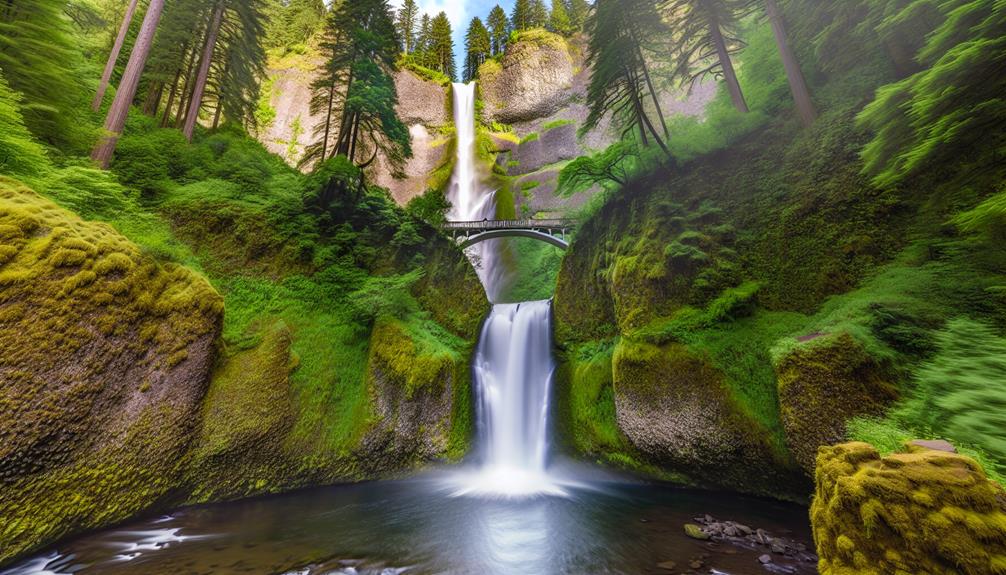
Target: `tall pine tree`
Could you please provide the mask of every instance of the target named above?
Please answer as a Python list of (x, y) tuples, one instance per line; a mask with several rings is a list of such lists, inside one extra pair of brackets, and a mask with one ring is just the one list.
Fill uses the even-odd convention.
[(495, 56), (504, 52), (510, 31), (510, 22), (503, 8), (497, 4), (490, 12), (487, 23), (491, 39), (492, 54)]
[(591, 66), (591, 76), (587, 94), (588, 116), (580, 132), (585, 133), (595, 128), (605, 116), (612, 115), (623, 127), (623, 137), (629, 136), (633, 130), (638, 130), (639, 140), (645, 147), (653, 141), (666, 152), (666, 124), (657, 129), (647, 110), (647, 98), (651, 100), (660, 117), (659, 103), (653, 84), (649, 79), (648, 65), (642, 51), (642, 43), (666, 36), (667, 32), (652, 3), (647, 0), (598, 0), (588, 25), (591, 33), (588, 48), (588, 62)]
[[(669, 25), (675, 32), (671, 45), (671, 53), (675, 61), (673, 74), (682, 82), (690, 83), (709, 75), (722, 76), (732, 101), (738, 111), (747, 112), (748, 107), (730, 57), (744, 45), (738, 38), (738, 29), (741, 20), (755, 9), (757, 0), (665, 0), (664, 5)], [(709, 55), (715, 56), (709, 63)]]
[(419, 24), (419, 10), (415, 0), (405, 0), (398, 12), (396, 21), (399, 37), (402, 43), (402, 49), (405, 54), (411, 54), (415, 49), (417, 25)]
[(441, 12), (431, 20), (431, 27), (429, 53), (429, 67), (443, 73), (453, 80), (457, 78), (457, 72), (454, 52), (453, 31), (446, 13)]
[(491, 41), (489, 32), (480, 19), (476, 16), (471, 22), (468, 30), (466, 34), (466, 54), (463, 78), (465, 82), (469, 82), (477, 78), (479, 68), (491, 55)]
[(301, 163), (314, 162), (318, 164), (336, 155), (341, 155), (362, 168), (371, 165), (382, 153), (399, 177), (406, 158), (412, 156), (408, 130), (395, 111), (398, 98), (393, 76), (400, 45), (393, 16), (386, 0), (347, 0), (337, 5), (328, 18), (321, 47), (326, 61), (313, 85), (311, 112), (323, 118), (314, 129), (318, 141), (308, 148)]
[(548, 29), (553, 32), (563, 35), (572, 35), (573, 29), (566, 6), (566, 0), (552, 0), (552, 7), (549, 19)]
[(531, 28), (533, 19), (532, 12), (532, 0), (516, 0), (511, 15), (511, 28), (516, 31), (522, 31)]

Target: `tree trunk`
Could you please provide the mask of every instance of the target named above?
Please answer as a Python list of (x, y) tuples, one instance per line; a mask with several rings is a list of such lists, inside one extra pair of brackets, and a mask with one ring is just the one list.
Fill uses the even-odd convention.
[(218, 2), (213, 14), (209, 29), (207, 31), (207, 35), (201, 62), (185, 122), (183, 133), (186, 139), (191, 142), (199, 113), (216, 42), (224, 10), (223, 2)]
[(710, 25), (710, 30), (716, 49), (726, 84), (732, 100), (737, 110), (746, 114), (749, 110), (738, 80), (728, 51), (721, 31), (718, 23), (712, 22)]
[(103, 170), (108, 167), (116, 146), (118, 138), (123, 128), (141, 76), (163, 8), (164, 0), (150, 0), (140, 31), (131, 53), (118, 89), (108, 112), (104, 125), (105, 134), (94, 147), (91, 157)]
[(117, 36), (103, 72), (95, 97), (92, 103), (92, 109), (97, 112), (99, 110), (116, 64), (120, 52), (123, 45), (137, 5), (137, 0), (130, 0), (130, 3), (125, 13)]
[(178, 88), (178, 83), (180, 79), (182, 70), (180, 66), (176, 71), (176, 73), (170, 89), (168, 98), (161, 122), (161, 127), (166, 127), (168, 123)]
[(198, 51), (195, 46), (188, 52), (188, 60), (186, 65), (183, 86), (181, 94), (181, 98), (175, 118), (174, 125), (179, 128), (183, 125), (185, 114), (192, 91), (191, 89), (196, 62), (196, 55)]
[(651, 79), (643, 52), (634, 32), (630, 29), (632, 40), (635, 45), (637, 53), (642, 69), (644, 77), (664, 133), (666, 137), (670, 138), (670, 133), (655, 89)]
[(152, 81), (148, 90), (148, 94), (144, 101), (143, 113), (151, 117), (155, 117), (160, 106), (160, 102), (162, 97), (164, 86), (163, 82), (157, 81)]
[(331, 129), (332, 108), (334, 103), (334, 98), (336, 86), (334, 81), (330, 84), (328, 102), (326, 111), (326, 115), (321, 153), (321, 163), (326, 160)]
[(788, 42), (783, 18), (775, 0), (765, 0), (767, 14), (771, 24), (785, 69), (799, 117), (805, 127), (813, 124), (817, 116), (817, 112), (814, 105), (801, 68)]

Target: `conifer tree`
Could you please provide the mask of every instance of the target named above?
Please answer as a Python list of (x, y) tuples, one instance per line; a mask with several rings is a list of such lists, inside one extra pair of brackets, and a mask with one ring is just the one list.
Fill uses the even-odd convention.
[(491, 55), (491, 42), (489, 32), (479, 18), (475, 17), (471, 22), (468, 30), (466, 34), (466, 55), (463, 78), (465, 82), (469, 82), (477, 78), (479, 68)]
[(398, 100), (393, 75), (400, 45), (393, 16), (386, 0), (349, 0), (336, 5), (327, 20), (321, 48), (327, 59), (312, 87), (311, 112), (323, 118), (314, 129), (318, 141), (308, 148), (301, 163), (314, 162), (318, 165), (339, 154), (362, 168), (370, 166), (381, 152), (399, 177), (405, 158), (412, 156), (408, 130), (394, 110)]
[[(743, 44), (738, 37), (738, 27), (742, 18), (752, 13), (756, 5), (756, 0), (666, 0), (664, 4), (669, 26), (675, 32), (671, 46), (671, 52), (675, 61), (673, 75), (686, 84), (710, 75), (721, 75), (736, 109), (741, 112), (747, 112), (748, 108), (731, 59), (731, 54), (736, 53)], [(709, 55), (716, 55), (711, 64), (707, 62)]]
[(164, 0), (150, 0), (139, 32), (135, 42), (114, 99), (106, 116), (104, 127), (105, 133), (92, 150), (91, 158), (103, 168), (107, 168), (114, 153), (118, 138), (122, 131), (150, 50), (163, 8)]
[(130, 0), (122, 20), (119, 30), (108, 58), (96, 93), (92, 103), (92, 108), (95, 112), (99, 110), (123, 45), (125, 41), (137, 4), (137, 0)]
[(397, 23), (399, 37), (402, 42), (402, 49), (405, 54), (410, 54), (415, 50), (416, 34), (416, 28), (419, 23), (419, 10), (415, 0), (405, 0), (397, 15)]
[(516, 0), (511, 15), (511, 30), (520, 31), (526, 30), (532, 27), (532, 0)]
[(492, 56), (495, 56), (504, 52), (510, 30), (509, 29), (510, 23), (505, 12), (502, 7), (497, 4), (491, 11), (487, 21), (491, 39)]
[(430, 16), (424, 13), (421, 18), (416, 37), (415, 58), (416, 62), (425, 67), (430, 67), (430, 52), (432, 29)]
[(790, 47), (782, 14), (775, 0), (764, 0), (766, 13), (770, 22), (787, 76), (798, 114), (804, 126), (809, 126), (816, 120), (817, 112), (810, 95), (810, 92), (799, 63), (793, 51)]
[(453, 80), (457, 77), (457, 72), (454, 54), (453, 31), (446, 13), (441, 12), (431, 20), (431, 27), (429, 53), (429, 67), (443, 73)]
[(590, 10), (590, 6), (586, 0), (570, 0), (568, 12), (571, 25), (576, 31), (582, 31), (586, 25)]
[(641, 44), (668, 35), (653, 5), (647, 0), (598, 0), (589, 22), (590, 40), (588, 47), (588, 62), (591, 66), (591, 77), (587, 92), (588, 116), (581, 129), (582, 134), (595, 128), (610, 113), (623, 125), (622, 137), (626, 137), (634, 130), (638, 130), (640, 142), (646, 147), (651, 140), (668, 153), (664, 139), (667, 134), (666, 123), (658, 132), (646, 109), (646, 98), (650, 97), (660, 117), (659, 102), (649, 75)]
[(572, 35), (573, 29), (566, 6), (565, 0), (552, 0), (552, 7), (549, 22), (548, 29), (553, 32), (563, 35)]
[(544, 0), (531, 0), (530, 7), (530, 13), (528, 21), (529, 28), (542, 28), (546, 27), (549, 21), (549, 13)]

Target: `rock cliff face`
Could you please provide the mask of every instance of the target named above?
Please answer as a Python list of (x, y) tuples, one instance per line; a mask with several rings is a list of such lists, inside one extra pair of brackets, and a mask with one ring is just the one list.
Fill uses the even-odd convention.
[[(479, 87), (485, 103), (484, 115), (487, 121), (511, 126), (518, 140), (497, 138), (493, 142), (503, 153), (496, 158), (500, 168), (512, 179), (517, 214), (563, 213), (581, 206), (591, 195), (586, 193), (570, 198), (557, 197), (554, 193), (559, 171), (568, 160), (606, 148), (619, 138), (611, 129), (610, 118), (604, 118), (596, 128), (579, 138), (578, 131), (588, 115), (586, 96), (591, 71), (585, 62), (586, 38), (580, 37), (568, 39), (540, 30), (521, 33), (499, 62), (489, 61), (480, 70)], [(701, 115), (716, 92), (716, 83), (700, 83), (689, 93), (672, 91), (662, 94), (661, 106), (667, 114)]]
[(916, 574), (949, 575), (954, 574), (980, 575), (1006, 573), (1006, 492), (988, 479), (978, 463), (965, 456), (911, 444), (905, 451), (882, 458), (870, 444), (848, 443), (822, 449), (817, 461), (817, 487), (811, 511), (814, 535), (820, 560), (819, 569), (822, 575), (909, 573)]
[[(404, 168), (405, 179), (392, 178), (392, 170), (384, 158), (380, 157), (368, 172), (374, 183), (389, 189), (398, 203), (403, 205), (412, 198), (426, 191), (429, 174), (442, 162), (447, 145), (440, 132), (451, 122), (449, 99), (449, 89), (434, 82), (426, 80), (407, 70), (401, 70), (394, 75), (399, 99), (396, 111), (410, 131), (413, 156)], [(306, 55), (290, 55), (270, 62), (269, 79), (264, 88), (269, 90), (269, 105), (274, 116), (258, 137), (268, 149), (294, 166), (302, 156), (305, 148), (316, 140), (313, 131), (321, 118), (310, 113), (311, 85), (315, 71), (323, 61), (316, 56)]]
[(107, 225), (86, 222), (10, 180), (0, 180), (0, 341), (0, 435), (3, 439), (0, 451), (0, 562), (71, 533), (120, 521), (165, 499), (178, 484), (206, 389), (223, 311), (223, 300), (205, 280), (184, 267), (158, 264)]
[[(199, 274), (176, 264), (160, 264), (105, 223), (86, 222), (12, 180), (0, 178), (0, 411), (0, 564), (79, 531), (107, 526), (138, 514), (190, 503), (225, 500), (401, 472), (434, 460), (458, 459), (465, 453), (472, 430), (468, 357), (487, 305), (480, 283), (462, 254), (446, 240), (429, 241), (412, 260), (429, 262), (431, 269), (414, 288), (420, 305), (442, 326), (433, 344), (428, 332), (406, 323), (382, 319), (367, 333), (318, 333), (318, 326), (291, 325), (264, 309), (237, 344), (220, 338), (225, 299)], [(284, 245), (233, 243), (235, 231), (264, 225), (259, 214), (232, 210), (227, 221), (194, 216), (209, 205), (174, 214), (180, 239), (204, 239), (203, 249), (232, 256), (213, 258), (221, 266), (238, 266), (261, 278), (287, 266)], [(359, 370), (322, 369), (322, 373), (304, 375), (299, 352), (328, 357), (330, 338), (351, 338), (342, 345), (360, 359)]]

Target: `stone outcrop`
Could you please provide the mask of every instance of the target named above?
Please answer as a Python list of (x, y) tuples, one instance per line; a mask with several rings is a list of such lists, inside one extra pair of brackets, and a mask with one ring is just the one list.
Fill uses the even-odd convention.
[[(578, 36), (568, 39), (540, 30), (522, 33), (510, 46), (501, 60), (487, 62), (480, 70), (480, 90), (485, 102), (484, 116), (487, 121), (510, 125), (519, 142), (496, 137), (493, 142), (502, 153), (496, 158), (500, 169), (513, 179), (512, 187), (517, 214), (567, 213), (581, 207), (593, 193), (583, 193), (567, 198), (555, 195), (559, 172), (566, 161), (604, 149), (618, 139), (617, 131), (612, 129), (610, 117), (602, 118), (597, 127), (581, 136), (577, 133), (589, 115), (585, 99), (591, 71), (585, 60), (586, 38)], [(715, 82), (698, 83), (690, 92), (671, 91), (661, 94), (661, 105), (668, 117), (677, 114), (700, 116), (718, 88)]]
[(561, 37), (539, 29), (521, 33), (518, 41), (510, 44), (501, 60), (489, 62), (480, 69), (480, 90), (486, 105), (485, 116), (494, 121), (510, 124), (542, 118), (557, 112), (573, 98), (574, 94), (571, 90), (576, 72), (574, 60), (571, 56), (566, 41)]
[[(488, 305), (473, 268), (447, 239), (434, 239), (402, 257), (409, 262), (428, 262), (429, 270), (415, 286), (420, 307), (445, 330), (434, 337), (407, 324), (380, 319), (369, 333), (318, 333), (319, 324), (289, 325), (266, 309), (236, 338), (220, 339), (225, 302), (204, 277), (180, 265), (160, 263), (106, 224), (84, 221), (16, 182), (0, 177), (0, 413), (0, 565), (76, 532), (108, 526), (133, 516), (185, 504), (234, 499), (405, 471), (433, 460), (458, 459), (466, 452), (471, 432), (468, 355)], [(264, 225), (258, 212), (231, 211), (230, 219), (198, 218), (204, 207), (193, 206), (186, 215), (169, 211), (179, 238), (201, 243), (218, 271), (243, 267), (264, 283), (279, 268), (311, 273), (292, 265), (283, 243), (234, 244), (230, 236), (253, 220), (260, 231)], [(306, 374), (298, 354), (324, 355), (340, 350), (354, 352), (331, 361), (359, 361), (359, 367), (335, 366)], [(340, 346), (328, 346), (332, 337), (357, 338)], [(209, 227), (228, 240), (217, 243)]]
[(781, 416), (786, 435), (787, 444), (797, 460), (809, 474), (813, 472), (819, 446), (834, 444), (845, 440), (845, 422), (860, 415), (877, 415), (897, 397), (897, 388), (888, 370), (881, 365), (847, 332), (831, 335), (820, 334), (800, 342), (775, 360)]
[(615, 403), (618, 425), (629, 440), (648, 460), (691, 479), (751, 492), (785, 495), (797, 490), (803, 481), (788, 462), (773, 453), (764, 430), (735, 406), (723, 384), (723, 376), (717, 369), (679, 344), (656, 346), (622, 340), (616, 349), (613, 362)]
[(847, 443), (821, 449), (817, 460), (816, 491), (811, 510), (812, 525), (820, 562), (819, 570), (822, 575), (940, 574), (991, 575), (1006, 573), (1006, 491), (988, 479), (980, 465), (972, 459), (955, 453), (909, 444), (904, 452), (883, 457), (868, 443)]
[(106, 224), (86, 222), (10, 180), (0, 181), (0, 413), (0, 563), (55, 539), (122, 520), (155, 504), (179, 484), (183, 463), (206, 390), (223, 312), (223, 300), (206, 280), (186, 268), (174, 264), (161, 265)]
[[(374, 183), (389, 189), (398, 203), (403, 205), (412, 198), (425, 192), (429, 174), (441, 163), (448, 148), (440, 134), (442, 128), (451, 122), (448, 88), (422, 78), (404, 68), (395, 74), (395, 83), (399, 99), (396, 111), (410, 131), (413, 156), (404, 167), (405, 179), (392, 178), (392, 170), (385, 158), (380, 157), (368, 172)], [(312, 132), (322, 117), (310, 113), (311, 84), (322, 61), (318, 56), (306, 55), (288, 55), (270, 62), (269, 79), (264, 87), (269, 90), (269, 104), (274, 114), (272, 121), (258, 134), (260, 141), (272, 152), (282, 157), (293, 166), (303, 155), (305, 148), (317, 139)]]

